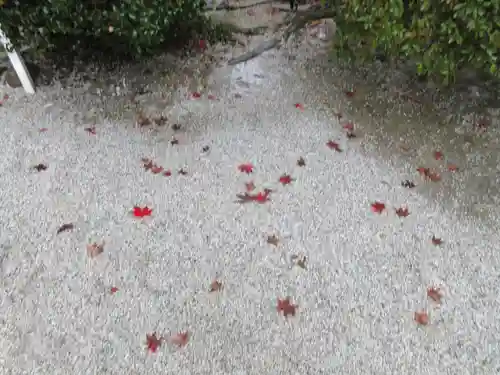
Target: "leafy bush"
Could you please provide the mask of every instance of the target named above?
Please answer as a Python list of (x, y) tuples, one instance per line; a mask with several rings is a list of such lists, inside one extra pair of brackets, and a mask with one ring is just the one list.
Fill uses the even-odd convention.
[(367, 58), (382, 50), (389, 58), (409, 60), (415, 63), (416, 70), (419, 75), (428, 75), (441, 78), (447, 84), (453, 82), (459, 69), (472, 67), (499, 77), (500, 49), (500, 0), (347, 0), (336, 0), (338, 19), (338, 41), (339, 52), (345, 56)]
[(185, 42), (197, 31), (204, 27), (205, 19), (201, 13), (205, 5), (204, 0), (26, 0), (0, 0), (7, 2), (0, 10), (0, 25), (14, 45), (31, 45), (41, 52), (48, 52), (80, 55), (83, 51), (96, 53), (101, 52), (130, 57), (138, 57), (152, 52), (160, 46)]

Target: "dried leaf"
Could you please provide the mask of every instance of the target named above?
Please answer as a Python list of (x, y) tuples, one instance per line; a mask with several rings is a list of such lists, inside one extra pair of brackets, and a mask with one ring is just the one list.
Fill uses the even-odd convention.
[(104, 249), (104, 242), (100, 245), (96, 243), (90, 244), (87, 245), (87, 253), (90, 258), (94, 258), (102, 253), (103, 253)]
[(47, 168), (49, 167), (45, 164), (41, 163), (36, 165), (32, 168), (35, 169), (39, 172), (49, 169)]
[(178, 174), (182, 175), (186, 175), (189, 173), (184, 169), (182, 168), (178, 170)]
[(338, 152), (342, 152), (338, 143), (331, 140), (327, 142), (327, 146), (331, 149), (332, 149)]
[(209, 146), (205, 146), (202, 148), (202, 152), (206, 152), (205, 153), (209, 151), (210, 149), (210, 147)]
[(436, 246), (438, 246), (442, 244), (444, 242), (439, 238), (437, 238), (433, 235), (431, 239), (432, 243)]
[(438, 288), (431, 287), (427, 289), (427, 296), (437, 303), (440, 303), (441, 301), (442, 296), (441, 292), (439, 288)]
[(415, 312), (414, 317), (414, 319), (418, 324), (423, 325), (427, 325), (429, 322), (429, 318), (427, 313), (422, 311), (423, 312)]
[(279, 242), (279, 240), (277, 236), (273, 234), (273, 235), (267, 237), (267, 243), (271, 245), (278, 246)]
[(177, 124), (173, 124), (172, 126), (172, 130), (177, 131), (179, 131), (181, 129), (181, 125), (176, 123)]
[(151, 216), (152, 212), (152, 209), (151, 209), (146, 206), (141, 208), (142, 207), (135, 206), (133, 209), (133, 214), (135, 217), (142, 218), (147, 216)]
[(178, 145), (179, 143), (178, 139), (174, 137), (173, 137), (171, 141), (170, 140), (171, 145)]
[(409, 180), (404, 180), (406, 181), (403, 181), (401, 185), (406, 188), (413, 188), (417, 186), (413, 183), (413, 182)]
[(96, 135), (96, 127), (94, 126), (92, 127), (87, 127), (83, 129), (90, 134), (95, 135)]
[(291, 303), (290, 301), (290, 297), (286, 297), (285, 299), (278, 299), (277, 310), (279, 313), (283, 313), (283, 314), (286, 318), (289, 315), (295, 316), (296, 312), (296, 310), (298, 306)]
[(215, 280), (211, 283), (210, 287), (209, 292), (213, 292), (220, 291), (222, 288), (223, 287), (222, 282), (218, 281), (219, 280)]
[(210, 100), (216, 100), (216, 96), (212, 94), (210, 94), (206, 97)]
[(180, 347), (184, 346), (188, 343), (189, 337), (189, 333), (187, 332), (181, 332), (183, 333), (179, 333), (171, 337), (171, 342), (176, 345)]
[(48, 128), (41, 128), (40, 127), (39, 132), (44, 132), (48, 131)]
[(136, 123), (141, 127), (147, 126), (151, 125), (151, 120), (145, 116), (141, 113), (140, 112), (137, 116), (137, 118)]
[(165, 125), (167, 121), (167, 117), (166, 117), (162, 115), (161, 116), (153, 119), (155, 125), (159, 126), (163, 126)]
[(407, 217), (409, 215), (409, 211), (407, 207), (399, 207), (401, 208), (397, 208), (395, 211), (397, 215), (397, 216), (402, 217)]
[(66, 231), (73, 230), (74, 228), (74, 224), (70, 223), (66, 223), (68, 224), (64, 224), (57, 230), (56, 234), (59, 234)]
[(306, 264), (307, 258), (304, 256), (301, 257), (297, 255), (292, 255), (291, 258), (295, 265), (303, 269), (306, 269)]
[(147, 334), (146, 336), (147, 344), (147, 348), (150, 352), (155, 353), (160, 346), (161, 346), (163, 339), (162, 337), (158, 337), (156, 336), (156, 332), (155, 332), (150, 335)]
[(294, 179), (289, 175), (288, 174), (284, 174), (279, 178), (279, 182), (284, 185), (287, 185), (291, 183)]
[(306, 165), (305, 160), (303, 157), (300, 157), (297, 161), (297, 165), (301, 167), (304, 167)]
[(371, 208), (372, 208), (372, 212), (380, 214), (384, 211), (386, 206), (385, 205), (384, 203), (376, 201), (377, 202), (372, 203)]

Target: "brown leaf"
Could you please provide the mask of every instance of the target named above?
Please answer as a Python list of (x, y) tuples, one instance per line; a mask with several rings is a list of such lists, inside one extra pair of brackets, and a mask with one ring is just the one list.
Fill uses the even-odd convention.
[(431, 240), (434, 245), (438, 246), (442, 244), (444, 242), (439, 238), (438, 238), (433, 235)]
[(181, 129), (181, 125), (176, 123), (177, 124), (173, 124), (172, 127), (172, 129), (175, 131), (179, 131)]
[(161, 115), (162, 116), (153, 119), (154, 123), (158, 126), (164, 126), (166, 124), (167, 120), (167, 118), (165, 116)]
[(279, 242), (279, 240), (277, 236), (276, 235), (272, 235), (267, 237), (267, 243), (271, 245), (278, 246)]
[(64, 224), (58, 229), (56, 234), (60, 234), (60, 233), (74, 229), (74, 224), (70, 223), (66, 223), (68, 224)]
[(305, 161), (303, 157), (300, 157), (297, 161), (297, 165), (301, 167), (305, 166), (306, 165)]
[(442, 296), (441, 292), (439, 288), (438, 288), (431, 287), (427, 289), (427, 296), (437, 303), (440, 303), (441, 301)]
[(151, 120), (145, 116), (141, 113), (140, 112), (137, 116), (137, 123), (140, 127), (147, 126), (151, 125)]
[(188, 172), (182, 168), (178, 170), (178, 173), (181, 175), (187, 175)]
[(100, 245), (96, 243), (90, 244), (87, 245), (87, 253), (90, 258), (94, 258), (102, 253), (103, 253), (104, 249), (104, 242)]
[(35, 169), (39, 172), (46, 170), (47, 170), (48, 166), (45, 164), (41, 163), (36, 165), (32, 168)]
[(306, 264), (307, 258), (304, 256), (292, 255), (291, 258), (295, 265), (303, 269), (306, 269)]
[(171, 145), (177, 145), (179, 144), (179, 140), (177, 138), (173, 137), (171, 141), (170, 140)]
[(214, 280), (210, 285), (210, 287), (209, 292), (213, 292), (220, 291), (222, 288), (223, 287), (222, 282), (218, 281), (219, 280)]

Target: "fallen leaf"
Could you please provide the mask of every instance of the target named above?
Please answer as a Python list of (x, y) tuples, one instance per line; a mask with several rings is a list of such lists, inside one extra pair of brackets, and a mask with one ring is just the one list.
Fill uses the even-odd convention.
[(443, 158), (443, 153), (439, 151), (435, 151), (437, 152), (434, 152), (434, 158), (437, 160), (442, 160)]
[(442, 296), (441, 292), (439, 288), (438, 288), (431, 287), (427, 289), (427, 296), (437, 303), (440, 303), (441, 301)]
[(181, 125), (176, 123), (177, 124), (173, 124), (172, 127), (172, 129), (175, 131), (179, 131), (181, 129)]
[(353, 131), (354, 129), (354, 123), (352, 122), (347, 122), (347, 123), (343, 125), (343, 129), (350, 131)]
[(346, 133), (346, 137), (349, 139), (356, 138), (355, 132), (354, 134), (352, 131), (347, 131)]
[(210, 94), (206, 97), (210, 100), (216, 100), (216, 96), (212, 94)]
[(41, 163), (36, 165), (32, 168), (35, 169), (39, 172), (46, 170), (47, 170), (48, 166), (45, 164), (43, 164)]
[(111, 287), (110, 292), (110, 294), (115, 294), (119, 289), (116, 287)]
[(147, 334), (146, 336), (147, 344), (147, 348), (150, 352), (155, 353), (160, 346), (161, 346), (163, 339), (162, 337), (158, 337), (156, 336), (156, 332), (155, 332), (150, 335)]
[(250, 194), (247, 192), (243, 194), (237, 194), (238, 199), (235, 203), (245, 203), (253, 201), (254, 202), (261, 203), (261, 204), (266, 202), (270, 200), (269, 195), (271, 191), (266, 189), (264, 192), (260, 192), (256, 194)]
[(306, 165), (305, 160), (303, 157), (300, 157), (297, 161), (297, 165), (301, 167), (304, 167)]
[(198, 45), (201, 50), (202, 50), (206, 49), (207, 45), (206, 41), (204, 40), (199, 40)]
[(169, 170), (166, 171), (162, 174), (167, 177), (171, 176), (172, 174), (173, 173)]
[(253, 173), (253, 170), (254, 166), (252, 164), (248, 163), (244, 164), (242, 164), (238, 166), (239, 171), (248, 174)]
[(213, 292), (220, 291), (222, 288), (222, 283), (220, 281), (214, 280), (210, 285), (210, 287), (209, 292)]
[(353, 89), (349, 90), (344, 91), (345, 95), (350, 98), (354, 96), (355, 94), (355, 90)]
[(151, 125), (151, 120), (147, 117), (145, 116), (141, 113), (140, 112), (137, 116), (137, 118), (136, 123), (141, 127), (147, 126)]
[(290, 176), (291, 175), (285, 174), (279, 178), (279, 182), (284, 185), (286, 185), (290, 184), (290, 183), (295, 180)]
[(398, 217), (407, 217), (409, 215), (409, 211), (408, 208), (404, 207), (399, 207), (401, 208), (397, 208), (395, 211)]
[(297, 103), (293, 106), (295, 106), (295, 108), (302, 110), (304, 110), (304, 106), (300, 103)]
[(371, 206), (373, 212), (381, 214), (385, 209), (385, 204), (380, 202), (376, 201)]
[(104, 242), (100, 245), (96, 243), (90, 244), (87, 245), (87, 253), (90, 258), (94, 258), (102, 253), (103, 253), (104, 249)]
[(164, 169), (163, 167), (159, 166), (158, 167), (155, 163), (151, 168), (151, 172), (154, 174), (156, 174), (161, 173)]
[(57, 234), (59, 234), (66, 231), (73, 230), (74, 228), (74, 224), (70, 223), (66, 223), (68, 224), (62, 224), (64, 225), (60, 226), (56, 233)]
[(409, 180), (406, 180), (401, 183), (403, 187), (410, 188), (414, 188), (416, 186), (413, 182)]
[(339, 144), (331, 140), (327, 142), (327, 146), (331, 149), (332, 149), (338, 152), (342, 152), (342, 150), (340, 148)]
[(192, 98), (196, 98), (196, 99), (201, 97), (201, 93), (197, 92), (194, 92), (191, 94)]
[(184, 333), (179, 333), (171, 337), (171, 342), (176, 345), (180, 347), (184, 346), (188, 343), (189, 337), (189, 333), (187, 332), (182, 332)]
[(153, 162), (154, 161), (152, 161), (148, 159), (143, 159), (143, 164), (144, 162), (143, 166), (145, 170), (146, 171), (150, 170), (155, 166)]
[(458, 171), (459, 167), (454, 164), (448, 164), (448, 168), (447, 166), (448, 171), (453, 172)]
[(151, 216), (152, 212), (152, 209), (151, 209), (146, 206), (142, 208), (137, 206), (136, 205), (133, 209), (133, 215), (136, 217), (142, 218), (147, 216)]
[(278, 299), (277, 308), (277, 312), (282, 313), (286, 318), (289, 315), (295, 316), (296, 312), (297, 305), (291, 304), (290, 299), (290, 297), (286, 297), (285, 299)]
[(420, 167), (418, 168), (417, 169), (417, 170), (421, 176), (426, 177), (429, 173), (429, 168)]
[(429, 318), (427, 313), (425, 312), (415, 312), (414, 317), (414, 319), (418, 324), (423, 325), (427, 325), (429, 322)]
[(89, 127), (83, 129), (90, 134), (95, 135), (96, 135), (96, 127), (95, 126), (93, 127)]
[(44, 132), (48, 131), (48, 128), (41, 128), (40, 127), (39, 132)]
[(433, 235), (431, 239), (432, 243), (437, 246), (441, 245), (444, 242), (439, 238), (437, 238)]
[(245, 184), (245, 185), (247, 192), (251, 192), (251, 191), (255, 190), (255, 186), (253, 182), (251, 181), (246, 183)]
[(272, 235), (267, 237), (267, 243), (274, 246), (278, 246), (279, 242), (279, 240), (277, 236), (276, 235)]
[(292, 255), (291, 258), (295, 265), (303, 269), (306, 269), (306, 264), (307, 258), (304, 256), (300, 257), (297, 255)]
[(439, 174), (430, 170), (429, 168), (419, 167), (417, 170), (421, 176), (434, 182), (442, 180)]
[(178, 174), (182, 175), (186, 175), (189, 173), (184, 169), (182, 168), (178, 170)]
[(209, 151), (210, 149), (210, 147), (209, 146), (205, 146), (202, 148), (202, 152), (206, 152), (205, 153)]
[(179, 143), (178, 138), (177, 140), (174, 136), (170, 142), (171, 145), (178, 145)]

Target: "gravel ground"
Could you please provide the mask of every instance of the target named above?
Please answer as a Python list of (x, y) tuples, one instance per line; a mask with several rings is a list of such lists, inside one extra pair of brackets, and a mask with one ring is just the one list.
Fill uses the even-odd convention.
[[(166, 126), (156, 131), (134, 127), (130, 121), (97, 120), (95, 135), (83, 130), (92, 124), (77, 121), (71, 109), (56, 111), (46, 109), (55, 88), (46, 88), (31, 99), (13, 91), (0, 110), (0, 140), (4, 155), (0, 162), (3, 177), (0, 181), (1, 247), (0, 342), (2, 374), (250, 374), (491, 374), (500, 372), (499, 287), (498, 233), (476, 219), (463, 217), (418, 190), (400, 186), (415, 166), (402, 164), (398, 169), (379, 155), (387, 145), (373, 144), (371, 153), (363, 152), (363, 137), (347, 140), (340, 122), (328, 112), (332, 105), (320, 100), (299, 75), (275, 59), (261, 58), (230, 71), (221, 69), (219, 84), (196, 99), (180, 95), (165, 111), (171, 121), (183, 125), (176, 134)], [(271, 187), (270, 202), (237, 204), (235, 196), (252, 180), (257, 191)], [(141, 158), (149, 158), (172, 173), (171, 177), (145, 171)], [(295, 316), (278, 313), (277, 301), (288, 296), (297, 307)], [(164, 339), (155, 352), (148, 350), (147, 337), (155, 332)], [(152, 207), (152, 216), (137, 218), (130, 213), (134, 206)], [(87, 244), (105, 242), (103, 254), (88, 257)], [(422, 326), (414, 320), (416, 311), (427, 311), (430, 323)], [(441, 288), (441, 304), (428, 298), (428, 288)], [(187, 331), (188, 342), (178, 347), (172, 337)], [(244, 162), (254, 164), (253, 174), (241, 173), (237, 167)], [(385, 202), (386, 208), (380, 215), (371, 210), (375, 201)], [(397, 217), (394, 208), (408, 206), (409, 217)], [(336, 152), (325, 145), (330, 140), (338, 141), (343, 152)], [(223, 283), (221, 291), (208, 292), (214, 279)], [(294, 178), (287, 186), (278, 182), (285, 172)], [(59, 226), (71, 222), (75, 227), (57, 235)], [(273, 234), (280, 239), (276, 247), (266, 241)], [(414, 171), (409, 177), (419, 185), (423, 182)], [(433, 235), (444, 240), (439, 247), (431, 242)], [(32, 167), (43, 162), (48, 168), (39, 172)], [(305, 270), (295, 263), (305, 255)], [(169, 143), (173, 135), (180, 141), (176, 146)], [(306, 166), (296, 165), (301, 156)], [(186, 175), (176, 173), (184, 167)]]

